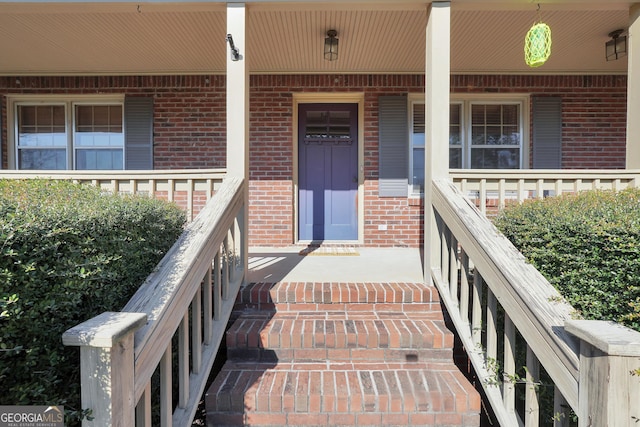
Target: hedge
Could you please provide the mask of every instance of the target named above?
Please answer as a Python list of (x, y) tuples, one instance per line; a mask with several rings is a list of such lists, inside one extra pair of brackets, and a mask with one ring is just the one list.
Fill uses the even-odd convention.
[(120, 310), (180, 235), (185, 223), (185, 214), (173, 204), (143, 196), (123, 196), (103, 193), (95, 187), (63, 181), (35, 180), (0, 180), (0, 405), (64, 405), (67, 412), (67, 425), (76, 425), (82, 413), (79, 401), (79, 353), (77, 348), (64, 348), (61, 337), (65, 330), (103, 312)]
[(628, 189), (620, 192), (604, 191), (591, 191), (539, 200), (530, 200), (520, 205), (513, 205), (505, 209), (495, 220), (496, 225), (525, 256), (558, 290), (585, 319), (612, 320), (640, 331), (640, 189)]

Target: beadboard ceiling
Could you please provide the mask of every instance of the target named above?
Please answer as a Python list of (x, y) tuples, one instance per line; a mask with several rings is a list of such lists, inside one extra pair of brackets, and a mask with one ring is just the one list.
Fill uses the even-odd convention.
[[(164, 3), (152, 1), (138, 4), (133, 2), (69, 3), (0, 3), (0, 75), (181, 74), (216, 74), (225, 72), (226, 50), (226, 10), (224, 4), (207, 2), (185, 3)], [(424, 73), (425, 33), (427, 3), (410, 0), (406, 2), (377, 2), (271, 3), (265, 2), (249, 3), (247, 22), (248, 33), (247, 52), (243, 52), (252, 73)], [(541, 1), (540, 16), (552, 29), (552, 56), (541, 68), (531, 69), (524, 64), (523, 43), (526, 32), (537, 19), (536, 4), (529, 0), (514, 0), (501, 4), (475, 0), (453, 0), (452, 5), (451, 32), (451, 73), (627, 73), (627, 59), (605, 62), (604, 47), (610, 31), (629, 27), (629, 2), (557, 0)], [(328, 29), (337, 29), (339, 42), (339, 60), (330, 62), (322, 58), (323, 39)]]

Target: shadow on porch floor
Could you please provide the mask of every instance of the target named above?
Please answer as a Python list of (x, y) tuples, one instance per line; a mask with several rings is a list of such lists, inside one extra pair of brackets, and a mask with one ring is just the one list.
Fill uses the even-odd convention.
[(356, 247), (342, 253), (338, 250), (331, 254), (327, 253), (317, 254), (312, 253), (306, 256), (300, 255), (300, 251), (305, 250), (305, 246), (292, 246), (283, 248), (257, 247), (249, 249), (249, 270), (246, 282), (266, 282), (275, 283), (283, 281), (288, 282), (366, 282), (389, 283), (398, 282), (419, 283), (423, 281), (423, 275), (421, 251), (416, 248), (376, 248)]

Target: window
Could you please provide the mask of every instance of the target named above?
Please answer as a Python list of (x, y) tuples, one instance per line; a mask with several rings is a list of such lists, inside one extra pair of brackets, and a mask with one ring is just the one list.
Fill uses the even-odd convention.
[(122, 100), (84, 101), (61, 100), (50, 102), (41, 102), (19, 101), (15, 102), (15, 163), (18, 170), (63, 170), (67, 169), (88, 170), (124, 170), (124, 104)]
[[(519, 98), (489, 99), (452, 100), (450, 105), (449, 142), (449, 167), (453, 169), (459, 168), (472, 169), (518, 169), (523, 167), (525, 149), (524, 144), (524, 111), (525, 99)], [(410, 162), (409, 181), (411, 193), (415, 195), (422, 193), (424, 185), (425, 115), (425, 103), (417, 100), (411, 103)]]

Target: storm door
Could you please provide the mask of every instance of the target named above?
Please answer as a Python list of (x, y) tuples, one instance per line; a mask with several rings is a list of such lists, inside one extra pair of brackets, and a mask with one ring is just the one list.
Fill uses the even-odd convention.
[(357, 203), (358, 177), (357, 104), (338, 103), (334, 104), (299, 104), (299, 132), (298, 137), (299, 151), (299, 240), (306, 241), (333, 240), (358, 240)]

